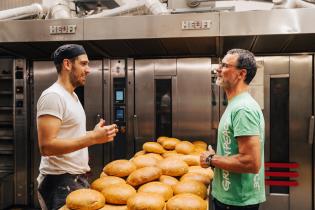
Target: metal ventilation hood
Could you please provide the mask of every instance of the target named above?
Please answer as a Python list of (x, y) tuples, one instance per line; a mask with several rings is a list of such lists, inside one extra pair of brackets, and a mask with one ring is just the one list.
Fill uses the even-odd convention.
[[(6, 56), (23, 57), (36, 60), (49, 59), (52, 51), (63, 43), (79, 43), (85, 46), (90, 58), (111, 57), (132, 57), (136, 58), (213, 56), (222, 56), (228, 49), (237, 47), (251, 50), (258, 55), (267, 54), (315, 52), (315, 28), (312, 20), (315, 20), (315, 9), (311, 8), (304, 9), (288, 9), (265, 11), (196, 13), (152, 16), (125, 16), (101, 18), (89, 18), (58, 20), (31, 20), (9, 21), (0, 21), (0, 56)], [(62, 34), (50, 34), (50, 27), (64, 27), (76, 25), (76, 33)], [(209, 28), (199, 29), (191, 29), (200, 20), (208, 23)], [(190, 30), (182, 30), (182, 25), (189, 25)]]

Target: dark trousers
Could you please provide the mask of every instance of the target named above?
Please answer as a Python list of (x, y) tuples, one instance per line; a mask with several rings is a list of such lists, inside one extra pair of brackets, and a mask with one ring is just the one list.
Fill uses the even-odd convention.
[(89, 184), (86, 175), (61, 174), (62, 175), (45, 175), (44, 179), (40, 184), (38, 188), (38, 193), (39, 201), (41, 205), (42, 209), (53, 210), (57, 210), (65, 204), (67, 195), (71, 192), (78, 189), (85, 188), (89, 188)]
[(239, 206), (227, 205), (220, 202), (216, 199), (214, 197), (213, 202), (214, 210), (258, 210), (259, 208), (259, 204), (244, 206)]

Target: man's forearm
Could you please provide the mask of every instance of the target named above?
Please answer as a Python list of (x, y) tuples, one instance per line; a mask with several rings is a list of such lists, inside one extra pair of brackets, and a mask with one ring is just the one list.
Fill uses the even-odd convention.
[(233, 172), (238, 173), (258, 173), (261, 165), (257, 163), (261, 161), (258, 161), (254, 160), (254, 158), (249, 155), (245, 155), (237, 154), (238, 155), (229, 156), (225, 156), (215, 155), (212, 157), (211, 164), (216, 167), (224, 170)]

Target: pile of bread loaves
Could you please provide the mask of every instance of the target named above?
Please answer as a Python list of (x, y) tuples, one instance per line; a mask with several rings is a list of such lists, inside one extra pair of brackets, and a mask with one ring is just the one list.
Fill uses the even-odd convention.
[(205, 169), (200, 167), (200, 153), (207, 149), (207, 144), (203, 141), (196, 141), (192, 142), (186, 141), (181, 141), (175, 138), (159, 137), (157, 142), (145, 142), (142, 150), (136, 153), (132, 159), (128, 160), (116, 160), (109, 163), (105, 166), (99, 178), (92, 182), (91, 189), (83, 189), (77, 190), (69, 194), (66, 200), (66, 205), (60, 209), (64, 210), (129, 210), (207, 210), (207, 188), (213, 176), (213, 171), (209, 168)]

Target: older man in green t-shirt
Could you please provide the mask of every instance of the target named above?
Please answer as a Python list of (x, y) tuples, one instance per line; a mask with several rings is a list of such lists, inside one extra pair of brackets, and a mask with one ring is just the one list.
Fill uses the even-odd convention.
[(222, 115), (218, 129), (217, 153), (211, 148), (206, 152), (202, 153), (200, 159), (202, 167), (214, 167), (214, 177), (212, 185), (212, 192), (214, 208), (216, 210), (230, 209), (231, 210), (259, 210), (259, 204), (265, 201), (264, 168), (264, 118), (259, 105), (251, 96), (248, 92), (248, 86), (255, 75), (257, 70), (255, 59), (253, 54), (247, 50), (239, 49), (233, 49), (228, 51), (217, 71), (217, 77), (216, 84), (223, 88), (228, 98), (228, 105), (223, 115)]

